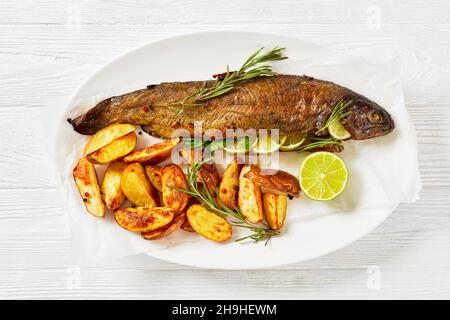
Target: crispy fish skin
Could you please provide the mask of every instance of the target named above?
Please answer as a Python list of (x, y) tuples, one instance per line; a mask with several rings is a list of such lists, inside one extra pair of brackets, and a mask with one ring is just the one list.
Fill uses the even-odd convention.
[(353, 100), (347, 110), (352, 112), (344, 121), (344, 126), (352, 135), (352, 139), (367, 139), (387, 134), (394, 129), (394, 124), (389, 114), (375, 103), (351, 90), (328, 81), (318, 80), (307, 76), (278, 75), (269, 77), (260, 77), (237, 86), (227, 94), (212, 99), (199, 107), (188, 107), (180, 114), (170, 106), (171, 103), (181, 101), (187, 95), (193, 92), (205, 83), (201, 81), (164, 83), (153, 85), (141, 90), (103, 100), (85, 114), (71, 120), (74, 130), (82, 134), (92, 134), (113, 123), (128, 123), (143, 126), (143, 130), (155, 136), (169, 139), (175, 129), (186, 129), (193, 133), (194, 121), (202, 121), (202, 130), (217, 129), (224, 133), (228, 129), (279, 129), (281, 135), (296, 134), (314, 134), (321, 129), (337, 103), (342, 100)]

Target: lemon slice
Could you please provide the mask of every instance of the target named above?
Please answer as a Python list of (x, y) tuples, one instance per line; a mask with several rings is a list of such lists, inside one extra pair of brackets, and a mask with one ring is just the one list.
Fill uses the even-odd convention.
[(296, 149), (302, 145), (306, 139), (304, 135), (300, 134), (295, 134), (297, 135), (291, 135), (283, 137), (285, 138), (284, 141), (282, 136), (282, 142), (280, 146), (280, 150), (283, 151), (292, 151)]
[(245, 137), (243, 138), (236, 140), (238, 141), (232, 140), (234, 141), (227, 140), (225, 143), (223, 148), (226, 152), (239, 154), (241, 153), (245, 153), (255, 147), (257, 143), (257, 139), (253, 137), (254, 141), (249, 137)]
[(346, 186), (348, 177), (348, 171), (343, 161), (339, 157), (332, 153), (326, 152), (316, 152), (308, 156), (301, 165), (299, 177), (302, 190), (312, 199), (322, 201), (328, 201), (333, 199), (343, 192)]
[(280, 149), (280, 144), (283, 144), (286, 138), (287, 137), (282, 137), (280, 143), (276, 143), (270, 136), (264, 136), (258, 138), (256, 146), (253, 149), (254, 152), (260, 154), (266, 154), (271, 153), (276, 151)]
[(351, 138), (351, 135), (344, 127), (339, 121), (335, 121), (331, 123), (331, 124), (328, 128), (328, 130), (331, 136), (336, 139), (341, 140), (345, 140)]

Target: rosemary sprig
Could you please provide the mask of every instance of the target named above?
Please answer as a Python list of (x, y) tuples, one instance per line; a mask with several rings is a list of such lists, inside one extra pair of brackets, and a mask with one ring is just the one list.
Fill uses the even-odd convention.
[(226, 93), (230, 91), (238, 84), (259, 76), (271, 76), (276, 74), (276, 72), (272, 71), (271, 66), (265, 63), (269, 62), (288, 59), (282, 55), (282, 51), (286, 48), (280, 48), (276, 47), (268, 52), (260, 55), (260, 54), (264, 47), (262, 47), (250, 56), (239, 69), (240, 70), (229, 72), (229, 66), (227, 66), (226, 73), (217, 78), (213, 84), (209, 86), (204, 82), (203, 86), (187, 96), (181, 101), (171, 103), (172, 108), (181, 113), (183, 112), (186, 107), (193, 107), (200, 106), (208, 100)]
[(332, 112), (328, 118), (325, 124), (321, 129), (316, 132), (319, 133), (323, 131), (329, 127), (333, 122), (338, 121), (347, 116), (352, 112), (349, 111), (345, 112), (346, 107), (353, 102), (350, 100), (346, 102), (342, 100), (337, 103)]
[(298, 148), (294, 150), (300, 152), (326, 147), (324, 146), (335, 145), (339, 147), (339, 148), (343, 148), (343, 146), (342, 141), (332, 138), (313, 138), (310, 143), (309, 143), (305, 145), (302, 145)]
[(279, 231), (273, 230), (267, 226), (261, 227), (248, 222), (238, 208), (231, 209), (226, 206), (218, 199), (211, 195), (207, 188), (202, 187), (203, 182), (198, 180), (200, 167), (209, 160), (204, 160), (204, 161), (193, 164), (191, 168), (188, 168), (187, 178), (188, 182), (188, 189), (179, 189), (182, 191), (194, 197), (198, 200), (208, 209), (216, 213), (225, 218), (234, 226), (245, 228), (253, 232), (249, 235), (235, 241), (242, 241), (247, 239), (251, 239), (255, 242), (264, 241), (268, 242), (273, 237), (279, 235)]

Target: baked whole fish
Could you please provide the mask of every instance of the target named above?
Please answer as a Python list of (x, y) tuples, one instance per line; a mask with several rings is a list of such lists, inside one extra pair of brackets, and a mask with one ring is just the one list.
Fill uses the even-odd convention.
[(128, 123), (141, 126), (144, 131), (152, 135), (163, 138), (170, 138), (175, 129), (183, 128), (193, 132), (195, 121), (202, 121), (202, 130), (217, 129), (224, 133), (228, 129), (279, 129), (281, 135), (302, 134), (313, 136), (323, 127), (334, 108), (341, 101), (352, 101), (345, 109), (350, 113), (340, 121), (355, 140), (368, 139), (385, 135), (394, 130), (394, 123), (388, 112), (374, 102), (351, 90), (328, 81), (319, 80), (307, 76), (277, 75), (259, 77), (239, 85), (228, 93), (209, 100), (201, 106), (187, 107), (181, 114), (171, 106), (202, 86), (204, 81), (162, 83), (158, 85), (151, 85), (144, 89), (106, 99), (100, 102), (86, 113), (70, 121), (75, 131), (81, 134), (91, 135), (112, 123)]

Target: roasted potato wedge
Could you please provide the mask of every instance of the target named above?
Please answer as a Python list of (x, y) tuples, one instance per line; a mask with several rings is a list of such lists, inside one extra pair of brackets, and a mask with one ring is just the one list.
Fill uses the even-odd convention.
[(188, 189), (188, 183), (184, 174), (181, 168), (175, 164), (171, 164), (166, 166), (161, 169), (162, 193), (163, 205), (172, 209), (177, 213), (179, 213), (183, 211), (188, 203), (189, 197), (188, 195), (179, 189)]
[(126, 198), (121, 188), (121, 178), (123, 172), (128, 165), (121, 161), (117, 161), (110, 164), (107, 169), (104, 176), (101, 187), (101, 192), (102, 198), (107, 208), (113, 211), (117, 210), (122, 205)]
[(286, 194), (292, 197), (298, 198), (301, 191), (298, 179), (294, 176), (287, 172), (280, 170), (272, 170), (266, 169), (264, 175), (260, 168), (255, 166), (251, 166), (249, 170), (245, 175), (246, 178), (251, 180), (262, 188), (263, 192), (278, 194)]
[(131, 152), (135, 148), (137, 139), (135, 132), (131, 132), (113, 141), (107, 145), (93, 152), (86, 155), (86, 158), (91, 162), (95, 164), (107, 164), (122, 158)]
[(155, 144), (151, 145), (139, 150), (133, 152), (125, 157), (124, 160), (127, 163), (138, 162), (142, 164), (156, 164), (166, 159), (171, 156), (171, 153), (174, 147), (180, 142), (179, 138), (175, 139), (171, 139)]
[(219, 197), (222, 203), (227, 207), (232, 209), (238, 207), (238, 200), (239, 180), (239, 176), (242, 165), (237, 163), (237, 160), (235, 160), (227, 166), (223, 175), (219, 188)]
[(173, 220), (175, 213), (169, 208), (156, 207), (154, 208), (137, 207), (135, 208), (128, 208), (116, 211), (114, 215), (116, 222), (123, 228), (130, 231), (135, 232), (148, 232), (162, 228), (168, 225)]
[(220, 177), (216, 167), (214, 163), (204, 163), (201, 167), (198, 173), (198, 177), (203, 184), (204, 184), (211, 195), (216, 196), (217, 190), (219, 183)]
[(245, 177), (246, 173), (250, 171), (250, 166), (247, 165), (242, 168), (239, 179), (238, 204), (241, 211), (245, 218), (250, 222), (255, 224), (261, 222), (263, 218), (263, 211), (261, 194), (259, 186), (252, 182), (252, 181)]
[(263, 196), (263, 205), (265, 217), (266, 220), (271, 229), (276, 230), (281, 229), (284, 223), (286, 217), (287, 205), (287, 194), (276, 194), (264, 193)]
[(185, 222), (186, 218), (186, 213), (184, 212), (175, 216), (171, 222), (167, 225), (166, 226), (156, 230), (141, 233), (141, 235), (144, 239), (149, 240), (157, 240), (163, 238), (167, 236), (179, 228)]
[(101, 199), (100, 189), (98, 184), (97, 177), (94, 165), (85, 158), (81, 158), (78, 162), (76, 166), (73, 170), (73, 176), (79, 192), (85, 204), (87, 211), (91, 214), (96, 217), (103, 217), (105, 213), (104, 205)]
[(152, 208), (158, 206), (158, 195), (155, 189), (150, 183), (147, 178), (145, 171), (141, 164), (137, 163), (132, 163), (127, 166), (123, 172), (121, 180), (121, 188), (126, 197), (134, 204), (139, 207), (143, 207)]
[(187, 211), (187, 218), (190, 224), (195, 231), (207, 239), (212, 240), (218, 242), (222, 242), (230, 239), (232, 234), (232, 228), (230, 224), (223, 218), (216, 214), (208, 210), (204, 206), (197, 204), (193, 204)]
[[(216, 191), (219, 184), (220, 178), (219, 174), (216, 167), (214, 163), (210, 162), (211, 163), (204, 163), (201, 167), (198, 174), (198, 180), (204, 184), (210, 193), (214, 196), (216, 195), (217, 191)], [(192, 165), (193, 163), (202, 159), (202, 150), (197, 149), (181, 148), (179, 152), (181, 156), (185, 159), (185, 161), (188, 165)]]
[(135, 127), (130, 124), (114, 124), (100, 130), (95, 134), (92, 137), (86, 145), (84, 151), (84, 156), (85, 156), (109, 144), (113, 141), (123, 136), (135, 131)]
[(149, 180), (153, 187), (160, 192), (162, 192), (161, 172), (161, 168), (156, 166), (148, 165), (145, 168), (146, 173)]

